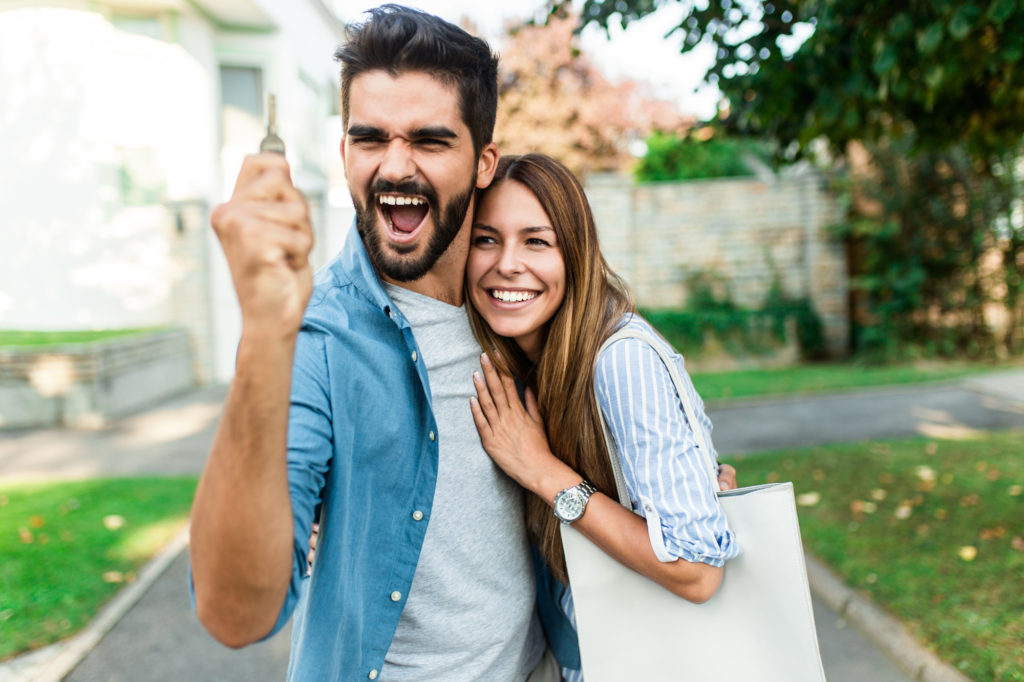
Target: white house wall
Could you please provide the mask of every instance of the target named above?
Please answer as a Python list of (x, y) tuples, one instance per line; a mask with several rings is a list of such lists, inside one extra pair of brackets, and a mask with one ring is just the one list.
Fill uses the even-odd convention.
[[(148, 5), (161, 14), (165, 40), (128, 33), (112, 25), (106, 2), (80, 2), (77, 9), (39, 7), (39, 2), (21, 3), (30, 7), (0, 11), (0, 279), (0, 328), (63, 329), (156, 326), (170, 324), (211, 327), (193, 334), (212, 357), (207, 378), (230, 378), (240, 329), (237, 304), (222, 254), (203, 213), (229, 196), (243, 156), (256, 150), (263, 127), (255, 126), (232, 147), (222, 147), (220, 67), (225, 64), (261, 67), (265, 90), (277, 94), (279, 130), (288, 145), (295, 181), (311, 200), (319, 242), (314, 265), (324, 263), (348, 226), (351, 209), (328, 206), (328, 197), (342, 194), (330, 184), (341, 178), (337, 135), (328, 131), (339, 69), (330, 57), (341, 35), (315, 0), (248, 0), (262, 12), (258, 23), (277, 27), (250, 32), (212, 20), (218, 0), (201, 0), (196, 4), (170, 1)], [(181, 253), (187, 241), (189, 265), (205, 271), (203, 287), (189, 286), (189, 301), (180, 301)], [(127, 202), (122, 195), (122, 168), (127, 168), (135, 183), (159, 195), (154, 201)]]

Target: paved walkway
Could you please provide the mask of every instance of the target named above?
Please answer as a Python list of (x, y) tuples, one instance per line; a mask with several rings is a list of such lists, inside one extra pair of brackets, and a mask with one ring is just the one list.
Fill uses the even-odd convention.
[[(1024, 428), (1024, 369), (947, 383), (809, 397), (713, 404), (708, 410), (715, 424), (714, 441), (721, 454), (739, 454), (755, 450), (915, 434), (948, 436), (986, 429)], [(278, 682), (284, 679), (288, 652), (288, 631), (264, 643), (235, 652), (217, 645), (200, 627), (191, 612), (185, 589), (187, 566), (184, 554), (179, 554), (65, 679), (72, 682), (131, 680), (137, 682), (192, 680)], [(200, 471), (219, 416), (225, 389), (216, 386), (195, 392), (97, 432), (54, 430), (0, 433), (0, 480), (147, 474), (196, 474)], [(822, 654), (829, 682), (909, 682), (912, 677), (898, 669), (872, 642), (816, 597), (815, 611)], [(32, 667), (17, 668), (0, 663), (0, 680), (33, 680)]]

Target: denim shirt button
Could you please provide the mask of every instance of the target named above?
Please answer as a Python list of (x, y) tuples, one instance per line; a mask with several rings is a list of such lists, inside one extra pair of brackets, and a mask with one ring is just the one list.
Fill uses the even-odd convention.
[(428, 437), (430, 441), (434, 441), (436, 440), (436, 436), (435, 432), (432, 430), (428, 433)]
[(374, 680), (377, 678), (378, 674), (378, 670), (374, 669), (369, 672), (368, 677), (370, 680)]
[(401, 600), (402, 596), (400, 592), (398, 591), (393, 591), (390, 596), (390, 598), (393, 602), (397, 602)]
[(416, 351), (412, 351), (411, 356), (412, 361), (415, 362), (417, 361), (418, 355)]
[(419, 510), (415, 510), (412, 514), (412, 516), (413, 520), (417, 521), (421, 521), (424, 517), (423, 512)]

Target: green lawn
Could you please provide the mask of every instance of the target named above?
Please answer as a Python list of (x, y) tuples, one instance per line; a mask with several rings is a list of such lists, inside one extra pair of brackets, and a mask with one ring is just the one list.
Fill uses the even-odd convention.
[(847, 363), (810, 364), (787, 368), (730, 371), (724, 372), (692, 373), (692, 379), (702, 398), (709, 401), (736, 398), (778, 394), (812, 393), (878, 386), (946, 380), (1008, 367), (1008, 365), (960, 362), (942, 362), (880, 366), (864, 365), (852, 361)]
[(151, 331), (155, 328), (127, 328), (123, 329), (60, 331), (0, 330), (0, 347), (40, 347), (70, 344), (86, 343)]
[(803, 538), (808, 549), (831, 566), (851, 586), (862, 591), (903, 621), (922, 642), (972, 679), (999, 682), (1024, 682), (1024, 441), (1024, 430), (989, 434), (976, 440), (940, 441), (923, 438), (810, 448), (728, 458), (738, 468), (742, 485), (779, 480), (792, 480), (797, 493)]
[(186, 522), (196, 484), (196, 478), (137, 478), (8, 485), (0, 486), (0, 610), (0, 660), (57, 641), (81, 629), (124, 584), (135, 580), (135, 572), (176, 534)]

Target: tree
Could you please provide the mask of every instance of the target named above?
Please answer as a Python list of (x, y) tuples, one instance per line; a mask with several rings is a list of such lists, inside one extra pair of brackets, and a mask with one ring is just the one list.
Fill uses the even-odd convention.
[(501, 49), (499, 68), (499, 103), (495, 139), (503, 153), (542, 151), (556, 157), (578, 174), (604, 170), (626, 170), (634, 160), (628, 149), (631, 141), (643, 139), (654, 130), (683, 132), (693, 124), (693, 117), (684, 116), (670, 103), (653, 99), (645, 94), (642, 85), (631, 81), (613, 84), (576, 48), (574, 30), (578, 22), (576, 17), (553, 18), (547, 25), (519, 27), (511, 32), (508, 42)]
[[(684, 52), (706, 42), (717, 47), (717, 60), (705, 78), (718, 85), (729, 102), (724, 124), (729, 130), (774, 140), (778, 158), (797, 158), (825, 140), (837, 165), (833, 176), (847, 188), (850, 210), (839, 230), (849, 245), (855, 348), (885, 357), (929, 352), (981, 354), (1024, 351), (1024, 230), (1019, 172), (1024, 128), (1024, 6), (1019, 0), (896, 0), (853, 3), (836, 0), (705, 0), (703, 7), (686, 0), (689, 10), (675, 31)], [(626, 25), (675, 0), (584, 0), (582, 24)], [(1002, 307), (1003, 338), (995, 338), (988, 312)], [(552, 14), (558, 16), (569, 3), (553, 1)]]
[[(703, 10), (687, 0), (692, 7), (672, 35), (679, 36), (683, 53), (706, 41), (717, 46), (717, 59), (706, 78), (718, 85), (730, 103), (728, 123), (741, 132), (774, 138), (784, 150), (803, 152), (814, 139), (824, 138), (839, 155), (853, 139), (870, 143), (892, 137), (912, 139), (914, 149), (936, 151), (961, 146), (974, 158), (986, 162), (1009, 147), (1016, 148), (1024, 134), (1024, 10), (1021, 0), (900, 0), (853, 3), (828, 0), (708, 0)], [(584, 0), (582, 24), (625, 25), (675, 0)], [(810, 36), (794, 50), (794, 34), (812, 28)], [(555, 0), (552, 12), (559, 16), (569, 3)]]

